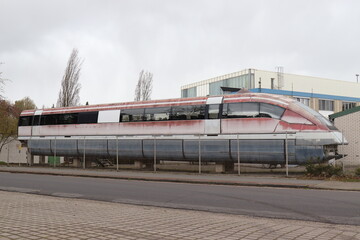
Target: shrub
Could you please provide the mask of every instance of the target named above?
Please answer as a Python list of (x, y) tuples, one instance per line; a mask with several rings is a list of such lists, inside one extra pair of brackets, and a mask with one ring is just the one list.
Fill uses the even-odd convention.
[(7, 165), (7, 163), (2, 161), (0, 161), (0, 165)]
[(355, 170), (355, 175), (360, 177), (360, 167)]
[(327, 165), (321, 164), (307, 164), (306, 167), (306, 171), (308, 175), (318, 177), (327, 177), (338, 176), (342, 175), (342, 167), (338, 166)]

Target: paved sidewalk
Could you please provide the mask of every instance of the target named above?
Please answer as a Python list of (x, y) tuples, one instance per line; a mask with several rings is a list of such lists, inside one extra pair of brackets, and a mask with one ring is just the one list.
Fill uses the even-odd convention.
[(301, 188), (326, 189), (360, 191), (360, 182), (345, 182), (335, 181), (313, 180), (298, 179), (295, 177), (287, 177), (280, 175), (274, 175), (270, 176), (262, 175), (252, 175), (244, 174), (240, 176), (229, 174), (201, 174), (189, 173), (167, 172), (157, 171), (159, 172), (119, 170), (119, 171), (104, 169), (87, 169), (38, 167), (10, 167), (2, 166), (0, 168), (0, 172), (27, 173), (42, 174), (59, 175), (74, 176), (91, 177), (112, 178), (133, 180), (156, 181), (179, 182), (206, 184), (217, 184), (228, 185), (251, 186), (274, 187)]
[(266, 240), (277, 239), (303, 239), (360, 239), (360, 226), (338, 225), (304, 221), (272, 219), (194, 211), (141, 206), (77, 199), (43, 196), (38, 195), (0, 191), (0, 240), (25, 239), (47, 239), (51, 240), (64, 239), (82, 239), (86, 240), (117, 239), (147, 239), (151, 240), (160, 239), (227, 239), (231, 240), (240, 239), (262, 239)]

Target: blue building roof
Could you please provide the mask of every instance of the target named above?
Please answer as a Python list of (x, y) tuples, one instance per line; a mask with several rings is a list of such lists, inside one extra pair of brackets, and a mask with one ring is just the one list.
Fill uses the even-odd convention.
[(332, 100), (338, 100), (352, 102), (360, 102), (360, 98), (342, 96), (323, 94), (314, 93), (302, 92), (295, 91), (281, 90), (276, 89), (258, 88), (249, 89), (249, 91), (256, 93), (266, 93), (282, 95), (298, 97), (311, 98), (327, 99)]

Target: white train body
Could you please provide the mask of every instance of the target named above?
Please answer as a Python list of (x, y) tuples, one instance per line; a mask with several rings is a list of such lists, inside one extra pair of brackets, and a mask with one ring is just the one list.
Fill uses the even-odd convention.
[(134, 159), (151, 159), (154, 153), (154, 137), (155, 139), (158, 159), (171, 160), (193, 161), (197, 159), (199, 138), (201, 142), (202, 158), (206, 161), (237, 161), (237, 141), (239, 141), (240, 151), (242, 162), (257, 163), (284, 163), (285, 141), (287, 142), (290, 163), (301, 164), (311, 160), (321, 160), (335, 157), (337, 145), (347, 143), (340, 132), (326, 119), (318, 113), (293, 99), (276, 95), (256, 93), (242, 93), (225, 96), (189, 98), (133, 102), (113, 104), (22, 111), (19, 123), (19, 139), (26, 142), (33, 154), (38, 155), (52, 155), (57, 150), (57, 155), (72, 156), (82, 156), (85, 147), (87, 154), (97, 157), (113, 157), (118, 154), (121, 158)]

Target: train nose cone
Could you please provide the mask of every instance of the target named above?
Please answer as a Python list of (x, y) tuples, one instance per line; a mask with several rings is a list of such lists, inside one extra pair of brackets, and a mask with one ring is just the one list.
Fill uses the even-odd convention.
[(345, 138), (345, 137), (342, 133), (338, 131), (336, 131), (332, 132), (332, 133), (334, 137), (334, 140), (339, 144), (347, 145), (348, 143), (348, 142)]

